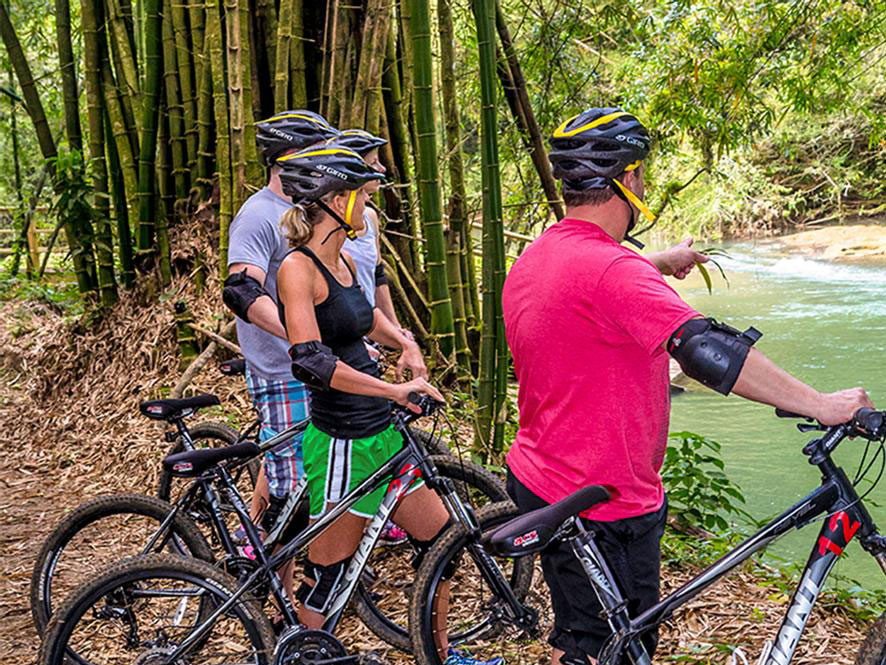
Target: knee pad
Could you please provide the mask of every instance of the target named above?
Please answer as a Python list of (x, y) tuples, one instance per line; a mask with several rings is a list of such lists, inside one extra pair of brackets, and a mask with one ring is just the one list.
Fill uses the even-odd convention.
[(668, 340), (667, 349), (686, 375), (727, 396), (737, 380), (751, 347), (761, 337), (761, 333), (752, 327), (742, 333), (713, 319), (700, 319), (696, 318), (689, 321), (678, 328)]
[(333, 597), (333, 593), (346, 572), (351, 556), (341, 561), (327, 565), (320, 565), (308, 560), (304, 568), (304, 575), (315, 582), (313, 586), (303, 582), (295, 593), (296, 598), (301, 602), (304, 607), (318, 613), (325, 614)]
[[(418, 540), (407, 533), (407, 538), (414, 551), (411, 563), (414, 569), (418, 569), (423, 561), (426, 554), (442, 535), (453, 524), (450, 518), (430, 540)], [(442, 577), (445, 580), (450, 579), (454, 573), (460, 561), (460, 555), (448, 563)]]

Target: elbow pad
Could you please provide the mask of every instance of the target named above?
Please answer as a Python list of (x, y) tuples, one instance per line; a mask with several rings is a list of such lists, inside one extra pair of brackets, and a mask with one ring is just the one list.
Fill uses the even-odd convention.
[(318, 341), (310, 341), (303, 343), (298, 343), (290, 347), (289, 352), (292, 361), (291, 370), (294, 377), (310, 388), (316, 390), (325, 390), (329, 389), (332, 376), (339, 358), (333, 354), (330, 348)]
[(375, 286), (378, 287), (388, 284), (388, 280), (385, 273), (383, 264), (377, 263), (375, 270)]
[(678, 328), (669, 339), (667, 347), (670, 354), (679, 364), (685, 374), (706, 386), (724, 395), (728, 395), (736, 382), (750, 349), (763, 334), (751, 327), (743, 333), (727, 325), (718, 322), (712, 318), (706, 319), (692, 319)]
[(224, 303), (233, 313), (244, 321), (249, 322), (247, 314), (248, 309), (258, 298), (269, 294), (257, 280), (247, 274), (245, 268), (242, 272), (230, 274), (225, 281), (222, 294)]

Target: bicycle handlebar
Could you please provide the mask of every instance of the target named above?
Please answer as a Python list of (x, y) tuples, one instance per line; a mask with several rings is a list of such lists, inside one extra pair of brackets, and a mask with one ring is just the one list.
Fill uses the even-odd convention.
[(417, 413), (406, 407), (398, 405), (394, 406), (398, 412), (399, 417), (407, 424), (422, 417), (430, 415), (445, 404), (436, 400), (433, 397), (415, 392), (410, 392), (407, 398), (410, 403), (418, 405), (421, 411)]
[[(848, 430), (846, 436), (858, 436), (872, 441), (886, 438), (886, 411), (878, 411), (866, 407), (858, 410), (850, 421), (837, 427), (845, 426)], [(811, 423), (815, 422), (814, 418), (776, 408), (774, 413), (781, 418), (799, 418)], [(800, 425), (796, 426), (803, 431), (814, 429), (829, 431), (835, 428), (819, 424), (815, 425)]]

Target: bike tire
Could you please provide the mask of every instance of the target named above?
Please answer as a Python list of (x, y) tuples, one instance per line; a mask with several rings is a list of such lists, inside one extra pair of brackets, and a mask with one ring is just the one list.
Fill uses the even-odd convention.
[[(208, 447), (223, 447), (232, 445), (238, 442), (239, 434), (236, 430), (224, 423), (215, 421), (206, 421), (195, 425), (189, 429), (195, 448)], [(173, 497), (173, 486), (178, 483), (190, 483), (190, 479), (180, 479), (173, 476), (170, 472), (163, 468), (159, 474), (157, 496), (164, 501), (173, 501), (178, 497)], [(249, 474), (251, 488), (254, 488), (258, 476), (260, 465), (260, 458), (256, 458), (245, 465), (245, 472)], [(167, 451), (166, 456), (186, 450), (180, 436), (176, 443)]]
[[(450, 594), (462, 568), (472, 558), (464, 550), (470, 539), (470, 534), (466, 528), (458, 524), (451, 526), (428, 553), (418, 571), (413, 588), (413, 596), (409, 608), (409, 628), (413, 657), (418, 665), (441, 665), (443, 661), (439, 656), (435, 642), (433, 599), (443, 576), (442, 571), (455, 560), (456, 572), (450, 580)], [(506, 577), (517, 599), (522, 601), (529, 592), (534, 570), (534, 557), (528, 556), (515, 559), (502, 559), (511, 562), (512, 568)], [(521, 514), (510, 501), (485, 506), (476, 513), (482, 531), (485, 535)], [(448, 636), (451, 644), (457, 641), (471, 630), (480, 630), (483, 639), (492, 639), (504, 629), (504, 624), (492, 622), (485, 628), (476, 627), (464, 628), (461, 633)], [(480, 579), (466, 579), (466, 587), (477, 589), (486, 584)], [(482, 606), (488, 607), (490, 617), (497, 602), (494, 597)], [(456, 603), (450, 595), (450, 609)]]
[[(170, 504), (153, 497), (135, 494), (116, 494), (96, 497), (82, 504), (63, 518), (44, 541), (34, 565), (30, 585), (30, 598), (32, 618), (38, 634), (42, 635), (58, 602), (53, 603), (53, 597), (59, 598), (60, 588), (52, 583), (58, 576), (58, 567), (61, 557), (77, 536), (103, 519), (116, 516), (137, 515), (157, 521), (157, 526), (165, 519), (173, 508)], [(211, 548), (197, 526), (186, 515), (178, 514), (173, 522), (173, 534), (181, 542), (181, 552), (206, 561), (213, 561)], [(100, 565), (109, 564), (111, 560), (96, 562)], [(125, 553), (130, 555), (139, 553), (134, 551)], [(139, 547), (144, 543), (132, 543)]]
[[(66, 600), (53, 617), (41, 646), (37, 663), (41, 665), (85, 665), (91, 662), (78, 652), (69, 649), (70, 640), (81, 619), (96, 621), (114, 621), (97, 614), (93, 605), (127, 588), (144, 588), (145, 580), (156, 579), (177, 580), (199, 588), (199, 594), (192, 594), (191, 598), (198, 598), (199, 608), (193, 624), (204, 621), (219, 604), (231, 596), (238, 587), (238, 582), (228, 574), (204, 561), (167, 554), (152, 554), (128, 559), (113, 564), (97, 577), (81, 587)], [(240, 622), (253, 649), (255, 665), (269, 665), (275, 642), (271, 624), (254, 601), (244, 597), (220, 617), (218, 621), (235, 620)], [(199, 640), (197, 648), (202, 648), (214, 637), (211, 629), (208, 634)], [(148, 649), (147, 645), (134, 646), (127, 644), (127, 648)], [(131, 660), (137, 660), (140, 654), (132, 654)], [(141, 599), (139, 609), (147, 603)], [(221, 639), (230, 639), (226, 632)], [(107, 655), (102, 648), (101, 656)]]
[(863, 642), (855, 661), (856, 665), (886, 665), (886, 614), (882, 614), (868, 629)]

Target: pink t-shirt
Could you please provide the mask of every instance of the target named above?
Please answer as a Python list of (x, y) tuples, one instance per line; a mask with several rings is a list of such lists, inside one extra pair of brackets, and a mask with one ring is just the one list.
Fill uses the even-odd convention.
[(669, 360), (661, 345), (679, 325), (699, 314), (682, 300), (649, 260), (620, 245), (594, 223), (567, 218), (547, 230), (525, 250), (510, 271), (504, 284), (503, 303), (507, 341), (512, 352), (519, 386), (520, 429), (508, 455), (508, 465), (519, 480), (536, 495), (551, 504), (592, 483), (616, 486), (619, 497), (582, 514), (590, 519), (609, 521), (646, 514), (659, 509), (664, 497), (659, 473), (666, 447), (669, 419)]

